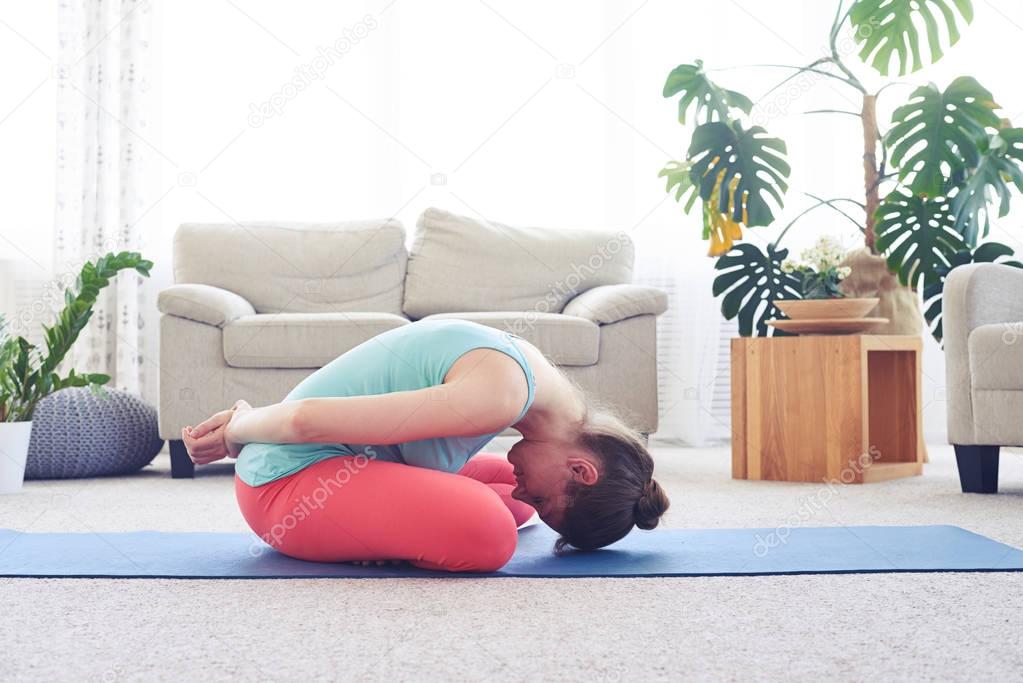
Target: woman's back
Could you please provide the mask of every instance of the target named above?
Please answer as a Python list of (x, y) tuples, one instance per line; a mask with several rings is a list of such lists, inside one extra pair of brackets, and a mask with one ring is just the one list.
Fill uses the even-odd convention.
[[(518, 419), (526, 413), (534, 398), (535, 382), (530, 365), (514, 340), (521, 339), (514, 334), (468, 321), (452, 319), (424, 319), (387, 331), (351, 349), (306, 378), (287, 395), (285, 401), (323, 397), (344, 397), (416, 390), (441, 384), (458, 358), (469, 351), (479, 348), (492, 348), (512, 356), (521, 366), (526, 376), (529, 388), (528, 399)], [(456, 471), (502, 429), (490, 434), (462, 437), (435, 438), (390, 445), (368, 444), (272, 444), (250, 443), (242, 449), (236, 468), (239, 477), (250, 486), (258, 486), (288, 475), (321, 460), (331, 457), (364, 453), (367, 457), (451, 472)]]

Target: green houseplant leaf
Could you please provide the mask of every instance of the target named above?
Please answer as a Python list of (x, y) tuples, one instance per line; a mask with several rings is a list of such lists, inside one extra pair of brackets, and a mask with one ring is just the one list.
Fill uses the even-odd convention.
[(1011, 247), (997, 242), (987, 242), (972, 250), (967, 249), (955, 253), (949, 260), (949, 266), (937, 269), (935, 280), (924, 288), (923, 296), (924, 304), (923, 314), (933, 337), (941, 344), (943, 338), (943, 290), (948, 275), (954, 268), (971, 263), (995, 262), (1023, 269), (1023, 263), (1007, 258), (1015, 254)]
[(698, 121), (702, 116), (703, 122), (731, 120), (730, 109), (735, 108), (747, 114), (752, 110), (753, 102), (741, 93), (719, 87), (709, 79), (703, 68), (703, 62), (697, 59), (695, 64), (683, 64), (678, 66), (669, 73), (663, 89), (663, 95), (666, 99), (680, 94), (678, 109), (678, 121), (685, 125), (688, 111), (692, 107), (694, 116)]
[(886, 256), (889, 270), (897, 274), (902, 284), (916, 288), (920, 283), (929, 284), (937, 278), (937, 269), (947, 267), (953, 254), (968, 247), (961, 235), (956, 231), (948, 200), (943, 198), (931, 199), (899, 190), (889, 194), (876, 212), (876, 248)]
[(11, 399), (18, 391), (12, 371), (18, 352), (19, 345), (16, 338), (12, 338), (8, 333), (6, 318), (0, 313), (0, 421), (5, 421)]
[[(861, 47), (859, 55), (863, 61), (870, 64), (883, 75), (889, 75), (892, 57), (896, 57), (898, 75), (904, 75), (936, 61), (943, 55), (942, 38), (947, 34), (948, 46), (954, 45), (960, 38), (958, 22), (960, 18), (969, 24), (973, 18), (972, 0), (856, 0), (849, 13), (854, 32), (854, 39)], [(924, 30), (929, 52), (929, 61), (925, 62), (921, 55), (920, 44), (921, 24)]]
[(947, 177), (976, 167), (980, 160), (981, 148), (988, 137), (987, 128), (996, 128), (999, 123), (991, 93), (970, 77), (958, 77), (942, 92), (933, 83), (920, 87), (912, 93), (910, 101), (894, 111), (892, 119), (893, 126), (884, 138), (890, 147), (890, 162), (897, 167), (900, 182), (906, 182), (914, 193), (935, 197), (944, 193)]
[(951, 207), (957, 229), (970, 247), (976, 246), (979, 240), (989, 232), (991, 210), (989, 206), (989, 198), (997, 200), (997, 215), (1002, 218), (1009, 213), (1011, 196), (1010, 183), (1023, 192), (1023, 170), (1018, 163), (1023, 160), (1023, 129), (1009, 128), (1000, 131), (985, 144), (976, 168), (970, 170), (956, 188), (952, 198)]
[(773, 222), (774, 216), (768, 198), (772, 199), (780, 209), (783, 205), (782, 194), (788, 189), (787, 180), (791, 170), (785, 158), (786, 146), (782, 139), (770, 137), (762, 127), (754, 126), (745, 130), (738, 120), (730, 123), (714, 122), (702, 124), (695, 129), (687, 155), (692, 166), (690, 171), (692, 182), (699, 187), (699, 195), (705, 202), (711, 199), (718, 184), (724, 191), (719, 192), (718, 207), (719, 213), (730, 214), (733, 221), (750, 226), (765, 226)]
[(684, 211), (688, 214), (699, 195), (697, 188), (691, 178), (691, 166), (690, 162), (672, 160), (659, 172), (658, 177), (666, 177), (666, 192), (671, 193), (674, 189), (676, 202), (681, 202), (684, 195), (689, 191), (689, 197), (684, 206)]
[(788, 255), (788, 249), (778, 249), (772, 244), (768, 244), (766, 253), (751, 243), (741, 243), (717, 259), (715, 269), (720, 272), (713, 282), (713, 296), (723, 296), (720, 310), (726, 319), (738, 318), (739, 333), (743, 336), (767, 336), (769, 329), (767, 321), (785, 317), (772, 301), (783, 299), (799, 299), (800, 280), (795, 276), (782, 270), (781, 265)]

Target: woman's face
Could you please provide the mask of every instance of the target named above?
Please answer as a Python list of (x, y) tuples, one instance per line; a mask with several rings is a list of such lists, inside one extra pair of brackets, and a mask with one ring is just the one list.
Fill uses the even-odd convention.
[(572, 445), (549, 442), (536, 442), (522, 439), (510, 449), (507, 458), (514, 468), (516, 487), (512, 493), (512, 497), (534, 507), (545, 524), (557, 531), (569, 502), (565, 492), (569, 482), (573, 480), (583, 485), (595, 483), (598, 477), (597, 468), (592, 455)]

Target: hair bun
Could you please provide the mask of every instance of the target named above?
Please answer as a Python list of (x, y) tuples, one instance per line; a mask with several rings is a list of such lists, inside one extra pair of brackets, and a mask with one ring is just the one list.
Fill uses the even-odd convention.
[(657, 481), (651, 478), (644, 487), (643, 491), (635, 506), (634, 515), (635, 524), (638, 528), (647, 530), (655, 528), (658, 524), (660, 518), (668, 508), (670, 504), (669, 500)]

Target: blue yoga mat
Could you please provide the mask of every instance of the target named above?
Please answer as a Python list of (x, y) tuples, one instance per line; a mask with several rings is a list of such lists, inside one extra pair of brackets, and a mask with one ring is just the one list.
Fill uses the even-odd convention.
[(974, 571), (1023, 571), (1023, 551), (955, 526), (878, 526), (760, 529), (724, 529), (635, 531), (620, 542), (599, 551), (553, 556), (554, 532), (539, 524), (521, 530), (517, 551), (511, 561), (498, 572), (487, 574), (456, 574), (423, 570), (407, 566), (368, 567), (307, 562), (286, 557), (263, 544), (255, 535), (243, 533), (173, 533), (148, 531), (121, 533), (25, 533), (0, 528), (0, 576), (20, 577), (244, 578), (367, 578), (482, 576), (493, 577), (570, 577), (723, 576), (837, 573)]

